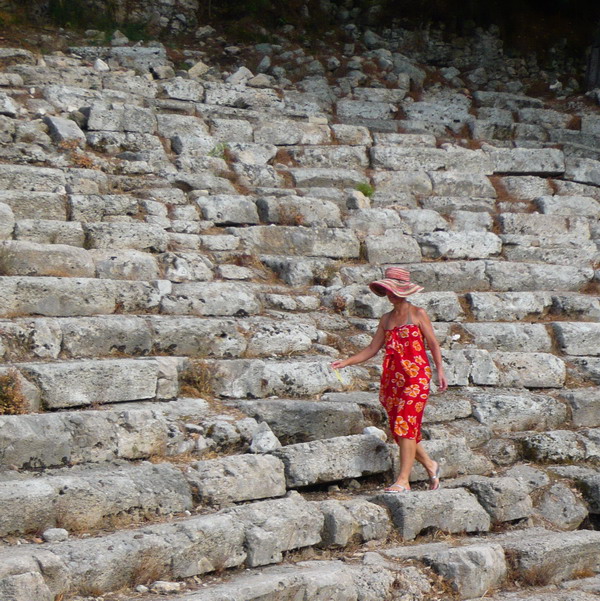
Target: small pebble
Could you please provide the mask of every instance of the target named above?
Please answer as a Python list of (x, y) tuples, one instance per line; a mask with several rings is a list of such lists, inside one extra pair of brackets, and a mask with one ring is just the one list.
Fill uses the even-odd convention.
[(69, 537), (69, 533), (67, 530), (60, 528), (53, 528), (45, 530), (42, 534), (42, 538), (47, 542), (53, 543), (66, 541)]

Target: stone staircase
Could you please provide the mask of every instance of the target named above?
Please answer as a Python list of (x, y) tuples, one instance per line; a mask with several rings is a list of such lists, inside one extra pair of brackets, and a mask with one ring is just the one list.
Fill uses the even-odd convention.
[[(419, 102), (406, 96), (410, 69), (396, 90), (358, 87), (347, 97), (183, 77), (152, 78), (168, 60), (157, 48), (73, 48), (72, 55), (39, 57), (18, 49), (1, 52), (0, 93), (0, 341), (2, 402), (28, 413), (0, 416), (0, 593), (1, 601), (56, 601), (62, 599), (170, 599), (187, 601), (473, 599), (589, 600), (600, 592), (600, 303), (598, 295), (600, 163), (580, 149), (592, 145), (597, 114), (584, 114), (578, 131), (570, 115), (548, 108), (537, 98), (481, 91), (472, 99), (454, 91), (424, 90)], [(366, 288), (386, 264), (405, 264), (425, 290), (413, 300), (430, 313), (447, 365), (450, 391), (430, 398), (424, 422), (427, 451), (442, 464), (443, 490), (424, 491), (425, 472), (417, 467), (411, 495), (382, 495), (397, 466), (397, 448), (385, 440), (386, 419), (377, 399), (379, 360), (335, 374), (328, 363), (367, 344), (387, 303)]]

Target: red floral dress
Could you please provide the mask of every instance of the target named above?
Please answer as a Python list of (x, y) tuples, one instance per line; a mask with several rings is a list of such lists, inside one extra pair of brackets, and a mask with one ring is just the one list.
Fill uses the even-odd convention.
[(427, 401), (430, 387), (431, 371), (421, 331), (417, 324), (405, 324), (385, 331), (385, 353), (379, 398), (388, 415), (391, 431), (396, 441), (400, 438), (415, 439), (418, 443), (421, 439), (421, 425), (424, 407)]

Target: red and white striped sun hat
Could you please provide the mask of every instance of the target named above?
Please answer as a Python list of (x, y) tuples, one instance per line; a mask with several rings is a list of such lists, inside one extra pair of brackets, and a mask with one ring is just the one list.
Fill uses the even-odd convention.
[(415, 293), (421, 292), (424, 288), (410, 281), (410, 274), (407, 270), (397, 267), (390, 267), (385, 270), (384, 279), (374, 281), (369, 284), (369, 288), (378, 296), (385, 296), (388, 290), (397, 297), (406, 297)]

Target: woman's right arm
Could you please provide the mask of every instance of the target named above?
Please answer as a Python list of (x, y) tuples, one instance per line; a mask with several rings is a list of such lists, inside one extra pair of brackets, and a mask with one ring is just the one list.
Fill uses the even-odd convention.
[(382, 347), (385, 341), (385, 333), (383, 323), (386, 316), (383, 316), (381, 320), (370, 344), (358, 353), (344, 360), (337, 360), (331, 363), (331, 367), (334, 369), (338, 369), (364, 362), (376, 355)]

